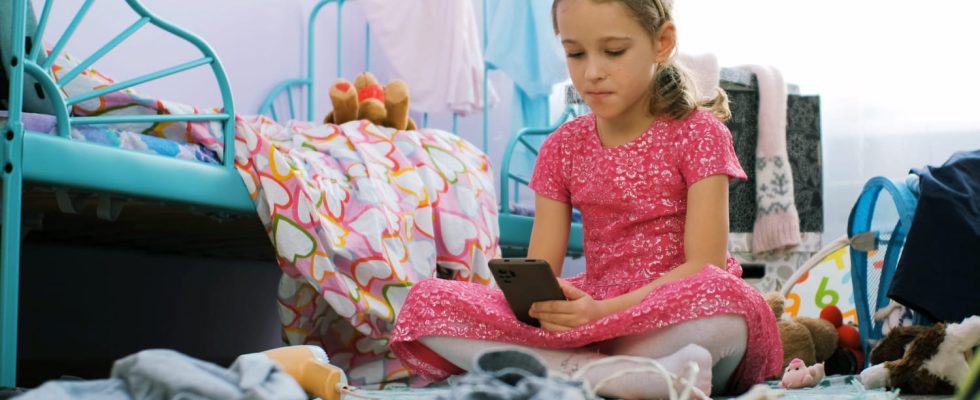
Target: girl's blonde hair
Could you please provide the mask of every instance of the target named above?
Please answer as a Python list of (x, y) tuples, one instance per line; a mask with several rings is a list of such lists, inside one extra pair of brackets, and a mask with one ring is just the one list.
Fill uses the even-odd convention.
[[(665, 63), (658, 65), (654, 78), (650, 84), (650, 101), (649, 112), (653, 115), (666, 114), (676, 119), (682, 119), (700, 107), (709, 108), (722, 122), (731, 118), (727, 94), (720, 87), (715, 97), (705, 101), (700, 101), (696, 89), (684, 68), (677, 64), (672, 53)], [(652, 39), (665, 22), (672, 21), (672, 0), (590, 0), (597, 3), (617, 2), (625, 6), (632, 16), (646, 30)], [(552, 10), (554, 33), (559, 34), (556, 12), (558, 3), (562, 0), (554, 0)]]

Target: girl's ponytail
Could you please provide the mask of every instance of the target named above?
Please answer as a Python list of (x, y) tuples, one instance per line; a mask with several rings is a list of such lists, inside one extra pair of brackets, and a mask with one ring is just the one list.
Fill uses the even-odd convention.
[(682, 119), (700, 107), (708, 108), (722, 121), (727, 121), (731, 116), (727, 95), (723, 89), (719, 88), (714, 98), (703, 100), (698, 100), (700, 97), (686, 71), (671, 58), (667, 63), (658, 66), (654, 78), (651, 82), (650, 93), (651, 97), (649, 110), (652, 115), (659, 115), (666, 114), (675, 119)]

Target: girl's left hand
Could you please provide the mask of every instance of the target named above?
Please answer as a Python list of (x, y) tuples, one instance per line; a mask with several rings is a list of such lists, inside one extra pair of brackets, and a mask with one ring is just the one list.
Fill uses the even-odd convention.
[(533, 303), (528, 314), (539, 320), (542, 328), (551, 331), (567, 331), (590, 322), (604, 317), (606, 314), (600, 302), (595, 300), (591, 296), (563, 280), (558, 280), (567, 301), (548, 301)]

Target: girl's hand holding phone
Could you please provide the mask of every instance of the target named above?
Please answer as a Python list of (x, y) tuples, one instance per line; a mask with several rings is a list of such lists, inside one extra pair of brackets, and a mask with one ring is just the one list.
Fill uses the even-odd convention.
[(572, 285), (563, 279), (559, 279), (559, 283), (567, 300), (547, 301), (533, 303), (529, 311), (529, 315), (539, 320), (542, 328), (551, 331), (567, 331), (588, 323), (605, 317), (607, 313), (601, 302), (594, 299), (588, 294)]

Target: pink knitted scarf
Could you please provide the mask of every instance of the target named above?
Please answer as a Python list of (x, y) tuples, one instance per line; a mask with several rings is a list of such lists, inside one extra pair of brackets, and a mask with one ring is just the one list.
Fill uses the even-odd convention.
[(797, 245), (801, 242), (798, 213), (794, 199), (793, 178), (786, 147), (787, 91), (782, 75), (776, 68), (756, 65), (745, 66), (756, 75), (759, 89), (759, 123), (755, 170), (757, 206), (756, 218), (753, 231), (752, 249), (753, 253), (783, 250)]

